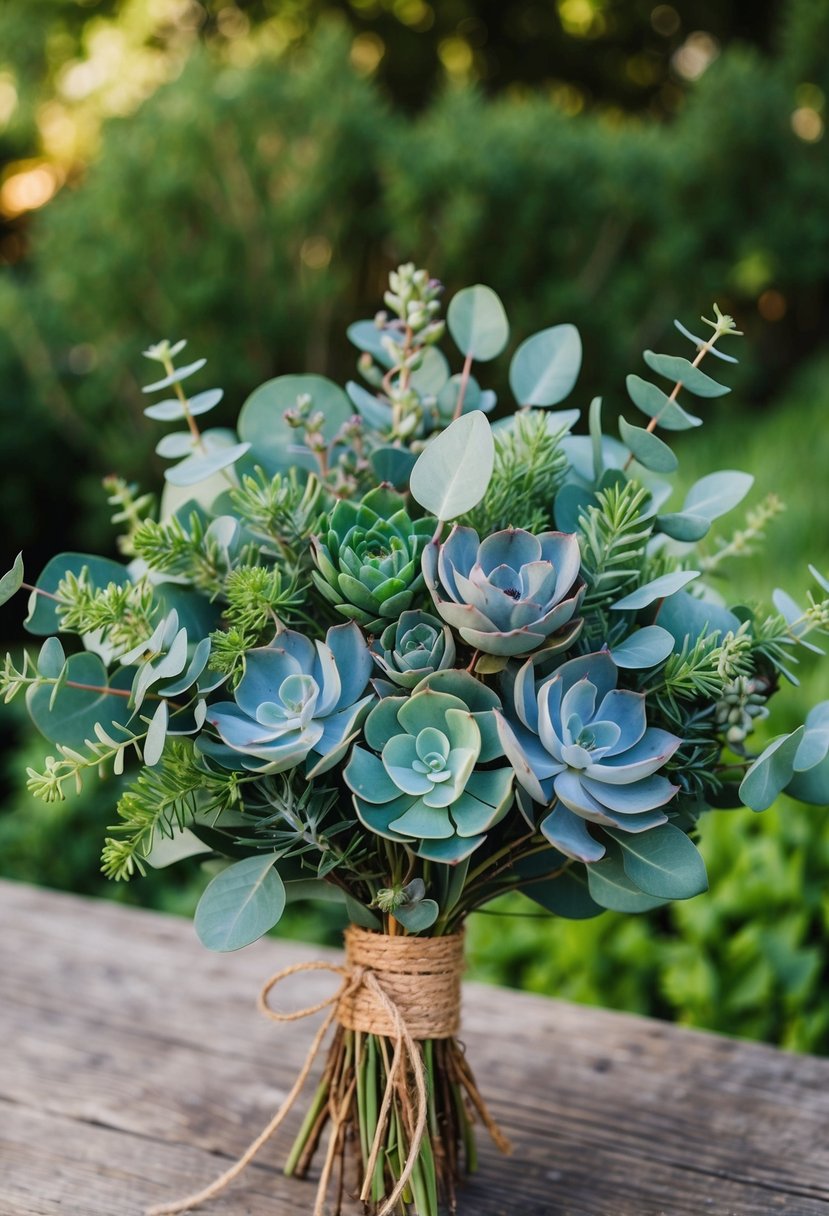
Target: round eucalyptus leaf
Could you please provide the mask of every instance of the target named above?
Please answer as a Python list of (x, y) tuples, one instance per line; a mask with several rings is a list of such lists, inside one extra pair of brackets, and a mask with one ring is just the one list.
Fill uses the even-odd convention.
[(90, 583), (94, 590), (100, 590), (112, 583), (123, 585), (131, 581), (126, 567), (107, 558), (73, 552), (66, 552), (55, 556), (46, 564), (35, 585), (39, 590), (48, 594), (31, 593), (29, 604), (29, 614), (24, 624), (29, 633), (39, 636), (44, 636), (58, 632), (59, 619), (54, 600), (49, 598), (49, 594), (53, 595), (61, 581), (70, 573), (79, 576), (83, 568), (87, 569)]
[(644, 361), (657, 374), (679, 383), (691, 393), (702, 398), (717, 398), (731, 392), (730, 388), (719, 383), (683, 357), (655, 353), (647, 350), (643, 354)]
[(509, 323), (501, 300), (491, 288), (479, 284), (464, 289), (457, 293), (450, 302), (447, 313), (447, 326), (452, 337), (462, 354), (482, 362), (494, 359), (505, 349), (509, 338)]
[(225, 428), (216, 428), (202, 433), (203, 450), (197, 449), (178, 464), (173, 466), (165, 471), (165, 480), (176, 487), (190, 487), (209, 480), (213, 475), (232, 466), (242, 456), (250, 450), (251, 445), (247, 442), (236, 442), (236, 436), (233, 431)]
[(631, 401), (644, 413), (655, 420), (661, 428), (671, 431), (681, 431), (702, 425), (702, 419), (692, 415), (683, 409), (677, 402), (673, 400), (656, 385), (636, 375), (631, 374), (626, 377), (626, 387)]
[(673, 825), (666, 823), (641, 833), (629, 833), (607, 827), (608, 833), (614, 838), (621, 852), (624, 871), (637, 887), (648, 895), (663, 899), (688, 899), (708, 889), (708, 881), (704, 862), (697, 848), (685, 833)]
[(434, 900), (426, 898), (410, 904), (404, 904), (397, 908), (394, 914), (396, 919), (410, 932), (419, 933), (431, 927), (437, 919), (439, 912), (439, 906)]
[(369, 354), (382, 366), (388, 369), (392, 364), (388, 353), (382, 344), (383, 334), (373, 320), (361, 320), (351, 324), (346, 331), (348, 339), (361, 351)]
[(678, 466), (677, 457), (666, 443), (653, 433), (628, 423), (623, 417), (619, 417), (619, 428), (621, 439), (629, 448), (633, 457), (644, 467), (656, 473), (669, 473), (675, 471)]
[[(31, 686), (27, 691), (26, 702), (30, 716), (36, 727), (50, 742), (82, 749), (87, 739), (93, 739), (95, 723), (99, 723), (107, 733), (112, 733), (116, 725), (126, 725), (133, 715), (126, 692), (130, 689), (135, 672), (132, 668), (119, 669), (110, 678), (99, 656), (85, 652), (70, 656), (65, 665), (65, 682), (55, 691), (52, 685)], [(122, 733), (115, 729), (114, 737), (119, 738)]]
[(194, 438), (189, 431), (171, 433), (162, 437), (157, 444), (155, 450), (157, 455), (167, 459), (179, 459), (192, 454), (196, 451)]
[(411, 473), (410, 484), (411, 494), (422, 507), (442, 521), (451, 520), (472, 509), (483, 498), (491, 479), (494, 461), (494, 442), (490, 425), (481, 411), (474, 411), (455, 420), (429, 443), (419, 457)]
[(630, 670), (640, 670), (655, 666), (669, 656), (674, 648), (674, 636), (665, 629), (657, 625), (650, 625), (637, 630), (617, 646), (611, 649), (610, 654), (617, 667)]
[(64, 649), (58, 637), (52, 634), (45, 640), (38, 656), (37, 665), (38, 674), (49, 679), (57, 679), (63, 671), (66, 660)]
[(239, 437), (250, 444), (253, 458), (271, 475), (297, 465), (310, 470), (317, 468), (315, 456), (301, 445), (301, 432), (289, 426), (284, 417), (284, 411), (295, 408), (298, 396), (307, 395), (311, 398), (312, 409), (321, 411), (325, 418), (322, 428), (323, 437), (330, 443), (342, 426), (355, 412), (345, 393), (339, 386), (322, 376), (314, 374), (298, 374), (277, 377), (258, 387), (246, 400), (239, 415), (238, 428)]
[(710, 531), (711, 523), (705, 516), (686, 513), (669, 513), (658, 515), (656, 519), (656, 530), (680, 542), (689, 543), (695, 542), (703, 538)]
[(375, 449), (371, 454), (370, 459), (373, 470), (379, 482), (387, 482), (399, 490), (405, 490), (408, 486), (411, 473), (417, 458), (409, 449), (390, 446), (384, 446)]
[(285, 908), (286, 896), (284, 884), (274, 867), (276, 855), (270, 854), (263, 856), (253, 856), (237, 862), (222, 871), (208, 884), (197, 906), (194, 923), (196, 932), (203, 945), (214, 951), (233, 951), (255, 942), (279, 922)]
[(530, 883), (521, 891), (537, 904), (550, 912), (568, 919), (580, 920), (593, 918), (604, 912), (605, 908), (597, 903), (591, 896), (588, 889), (587, 877), (582, 867), (577, 871), (573, 869), (564, 871), (557, 877), (543, 881)]
[(711, 521), (727, 513), (739, 504), (751, 490), (755, 478), (750, 474), (735, 470), (724, 470), (707, 475), (695, 483), (688, 492), (683, 505), (683, 513), (699, 516)]
[(547, 406), (557, 404), (569, 395), (574, 386), (581, 367), (582, 347), (578, 330), (572, 324), (562, 324), (544, 330), (526, 339), (516, 350), (511, 363), (509, 377), (515, 399), (523, 406)]
[(424, 349), (420, 365), (413, 370), (410, 380), (410, 384), (420, 396), (436, 396), (441, 390), (449, 378), (450, 374), (449, 364), (441, 351), (432, 345)]
[(665, 899), (649, 895), (640, 890), (625, 872), (619, 851), (609, 847), (606, 856), (600, 861), (587, 865), (588, 888), (590, 897), (603, 908), (626, 913), (637, 913), (650, 910), (664, 903)]
[[(146, 417), (159, 421), (174, 421), (184, 419), (186, 415), (181, 401), (177, 398), (170, 398), (150, 405), (143, 411)], [(220, 387), (200, 392), (188, 400), (187, 406), (191, 415), (196, 416), (206, 413), (222, 400), (224, 392)]]
[(744, 805), (757, 812), (768, 809), (792, 780), (798, 749), (805, 732), (805, 726), (800, 726), (793, 732), (771, 742), (749, 768), (739, 787), (739, 795)]

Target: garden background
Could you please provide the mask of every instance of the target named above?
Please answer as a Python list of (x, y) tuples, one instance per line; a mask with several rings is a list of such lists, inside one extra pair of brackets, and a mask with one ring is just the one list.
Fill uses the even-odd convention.
[[(625, 373), (639, 370), (643, 347), (671, 350), (674, 316), (693, 327), (715, 298), (745, 332), (732, 395), (708, 406), (705, 428), (677, 442), (688, 481), (719, 466), (743, 468), (758, 478), (750, 505), (774, 489), (788, 508), (770, 527), (764, 551), (729, 565), (742, 601), (770, 581), (803, 598), (809, 560), (829, 572), (829, 137), (829, 0), (644, 2), (640, 0), (253, 0), (39, 0), (7, 0), (0, 12), (0, 492), (6, 569), (20, 547), (32, 573), (60, 548), (111, 552), (113, 536), (101, 477), (115, 470), (148, 489), (161, 482), (152, 429), (143, 418), (141, 349), (161, 337), (186, 337), (224, 389), (227, 422), (253, 387), (275, 373), (316, 371), (344, 379), (355, 363), (344, 327), (376, 309), (389, 267), (411, 258), (455, 289), (481, 280), (497, 290), (509, 308), (515, 342), (541, 326), (572, 320), (582, 330), (586, 366), (571, 404), (584, 406), (597, 390), (611, 419), (623, 405)], [(829, 816), (783, 801), (760, 817), (742, 809), (704, 822), (702, 837), (712, 892), (653, 914), (574, 923), (528, 916), (520, 899), (471, 920), (471, 961), (477, 976), (819, 1052), (829, 1051)], [(0, 718), (6, 790), (0, 808), (0, 875), (190, 913), (205, 881), (195, 862), (117, 887), (100, 877), (96, 858), (119, 791), (113, 779), (61, 804), (38, 804), (25, 793), (25, 769), (45, 752), (12, 706)], [(812, 664), (776, 704), (783, 729), (791, 729), (829, 688), (829, 668)], [(337, 935), (336, 913), (296, 904), (279, 931), (319, 941)], [(4, 642), (21, 645), (19, 598), (0, 615)]]

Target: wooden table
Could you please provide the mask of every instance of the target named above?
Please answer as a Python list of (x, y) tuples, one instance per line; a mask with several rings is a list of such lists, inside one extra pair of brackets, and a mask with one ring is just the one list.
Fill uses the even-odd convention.
[[(214, 956), (200, 948), (188, 921), (0, 882), (0, 1215), (7, 1216), (137, 1216), (150, 1204), (189, 1193), (212, 1180), (267, 1122), (292, 1080), (310, 1039), (311, 1021), (276, 1027), (255, 1012), (254, 999), (264, 978), (285, 964), (327, 954), (307, 945), (268, 941), (235, 955)], [(483, 1091), (516, 1148), (508, 1159), (482, 1140), (481, 1169), (463, 1193), (459, 1216), (760, 1216), (778, 1212), (829, 1216), (829, 1062), (632, 1017), (469, 983), (465, 995), (464, 1036)], [(204, 1210), (217, 1216), (305, 1216), (311, 1209), (313, 1186), (285, 1179), (278, 1168), (287, 1137), (280, 1134), (234, 1187)], [(296, 999), (309, 1002), (330, 992), (331, 977), (312, 972)]]

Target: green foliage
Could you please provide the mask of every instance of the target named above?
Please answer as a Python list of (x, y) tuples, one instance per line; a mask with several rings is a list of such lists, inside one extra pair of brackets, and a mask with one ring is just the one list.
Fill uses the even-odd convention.
[(646, 545), (654, 528), (648, 510), (650, 495), (645, 488), (633, 480), (620, 483), (616, 482), (597, 492), (595, 503), (590, 503), (579, 518), (579, 535), (582, 554), (582, 570), (587, 583), (585, 610), (592, 608), (602, 612), (637, 582), (645, 560)]
[(554, 414), (549, 416), (539, 409), (518, 413), (509, 426), (499, 427), (495, 432), (495, 450), (493, 472), (486, 492), (480, 503), (465, 515), (464, 521), (481, 535), (519, 525), (532, 532), (539, 532), (549, 527), (552, 521), (552, 503), (565, 475), (568, 460), (560, 444), (567, 427), (557, 428)]

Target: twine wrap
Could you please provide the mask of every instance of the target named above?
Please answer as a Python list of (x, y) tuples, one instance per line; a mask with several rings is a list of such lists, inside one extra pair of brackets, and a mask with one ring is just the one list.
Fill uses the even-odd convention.
[[(411, 1037), (416, 1040), (433, 1040), (454, 1037), (460, 1030), (461, 978), (464, 963), (463, 934), (432, 938), (382, 935), (351, 925), (345, 932), (347, 971), (369, 971), (375, 976), (388, 1000), (395, 1006)], [(373, 987), (363, 984), (342, 993), (337, 1006), (337, 1020), (348, 1029), (393, 1038), (397, 1037), (397, 1024), (384, 1003), (378, 1000)]]
[[(395, 1086), (413, 1091), (413, 1127), (407, 1159), (393, 1192), (386, 1198), (377, 1216), (389, 1216), (404, 1191), (416, 1163), (426, 1129), (428, 1110), (426, 1072), (418, 1040), (450, 1038), (458, 1032), (460, 1015), (460, 979), (463, 966), (463, 933), (442, 938), (391, 937), (350, 926), (346, 931), (346, 967), (320, 962), (307, 962), (286, 967), (266, 981), (257, 1005), (265, 1015), (279, 1022), (295, 1021), (329, 1008), (293, 1086), (275, 1115), (240, 1158), (207, 1188), (184, 1199), (148, 1209), (147, 1216), (172, 1216), (195, 1208), (222, 1192), (245, 1168), (281, 1125), (307, 1080), (327, 1032), (335, 1019), (348, 1029), (389, 1038), (395, 1045), (360, 1197), (366, 1203), (382, 1146)], [(290, 1013), (277, 1012), (268, 1004), (271, 991), (288, 976), (321, 969), (342, 977), (340, 988), (330, 997), (312, 1006)], [(313, 1216), (322, 1216), (336, 1145), (344, 1123), (355, 1084), (353, 1080), (340, 1109), (331, 1109), (332, 1130), (317, 1192)], [(506, 1153), (511, 1147), (490, 1115), (470, 1075), (462, 1078), (466, 1092), (497, 1146)]]

